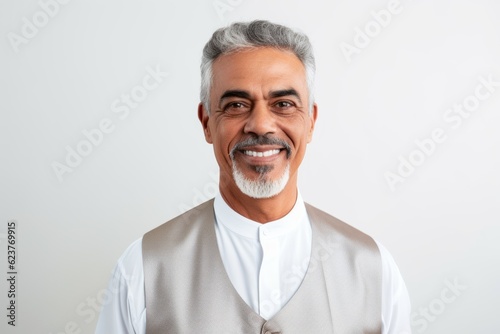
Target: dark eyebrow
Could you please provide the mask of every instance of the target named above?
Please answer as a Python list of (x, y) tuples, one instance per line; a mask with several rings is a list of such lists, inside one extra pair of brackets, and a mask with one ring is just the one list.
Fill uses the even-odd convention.
[[(242, 90), (226, 90), (222, 95), (219, 100), (219, 105), (225, 98), (232, 97), (238, 97), (246, 99), (251, 99), (251, 95), (246, 91)], [(286, 89), (271, 91), (269, 94), (270, 98), (275, 98), (287, 96), (294, 96), (301, 102), (302, 102), (298, 93), (295, 89), (291, 88), (292, 89)]]
[(250, 95), (247, 91), (241, 90), (226, 90), (220, 98), (219, 103), (222, 102), (223, 99), (230, 97), (238, 97), (248, 99), (250, 99)]
[(274, 98), (288, 96), (295, 96), (301, 102), (300, 96), (296, 90), (292, 88), (293, 89), (287, 89), (272, 91), (269, 93), (270, 98)]

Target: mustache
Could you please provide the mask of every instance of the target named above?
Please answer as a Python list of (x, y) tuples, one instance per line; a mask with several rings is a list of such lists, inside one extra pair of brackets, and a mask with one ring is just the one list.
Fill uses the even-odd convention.
[(257, 136), (255, 137), (250, 137), (242, 141), (241, 141), (234, 145), (229, 154), (231, 159), (234, 159), (234, 153), (237, 151), (243, 150), (248, 147), (262, 145), (275, 145), (283, 147), (287, 153), (286, 157), (289, 158), (291, 154), (291, 148), (289, 144), (285, 141), (279, 138), (274, 137), (262, 136)]

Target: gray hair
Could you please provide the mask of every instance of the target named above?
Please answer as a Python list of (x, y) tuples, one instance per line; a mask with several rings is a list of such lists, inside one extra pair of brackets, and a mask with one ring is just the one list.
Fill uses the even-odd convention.
[(212, 67), (213, 63), (219, 56), (245, 49), (249, 49), (261, 47), (272, 47), (293, 52), (303, 64), (305, 68), (309, 97), (309, 110), (311, 113), (314, 100), (313, 88), (314, 90), (315, 61), (311, 44), (307, 36), (304, 34), (296, 32), (285, 26), (261, 20), (257, 20), (250, 22), (236, 22), (227, 27), (218, 29), (213, 34), (211, 38), (204, 47), (201, 65), (201, 82), (200, 99), (207, 111), (210, 112), (210, 90), (213, 78)]

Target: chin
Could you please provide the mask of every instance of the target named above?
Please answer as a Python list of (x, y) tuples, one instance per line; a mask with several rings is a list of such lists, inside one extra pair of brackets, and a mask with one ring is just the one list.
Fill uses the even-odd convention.
[(233, 161), (233, 178), (240, 191), (251, 198), (260, 199), (272, 198), (282, 192), (288, 183), (290, 170), (290, 166), (288, 163), (282, 175), (274, 179), (270, 179), (267, 174), (270, 172), (269, 168), (265, 168), (259, 167), (255, 170), (260, 173), (257, 179), (253, 180), (245, 176), (235, 163)]

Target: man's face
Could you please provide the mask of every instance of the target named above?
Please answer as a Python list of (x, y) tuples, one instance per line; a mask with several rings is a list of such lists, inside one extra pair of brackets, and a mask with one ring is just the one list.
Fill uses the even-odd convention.
[(203, 125), (207, 142), (213, 144), (216, 158), (220, 167), (222, 183), (221, 191), (227, 190), (236, 195), (241, 195), (243, 179), (246, 184), (268, 186), (273, 184), (277, 185), (266, 197), (274, 196), (285, 187), (296, 187), (297, 171), (305, 153), (306, 145), (311, 139), (317, 112), (316, 104), (309, 114), (308, 92), (304, 65), (293, 53), (272, 48), (257, 48), (218, 57), (212, 66), (213, 80), (210, 95), (210, 116), (200, 103), (199, 110), (199, 117)]

